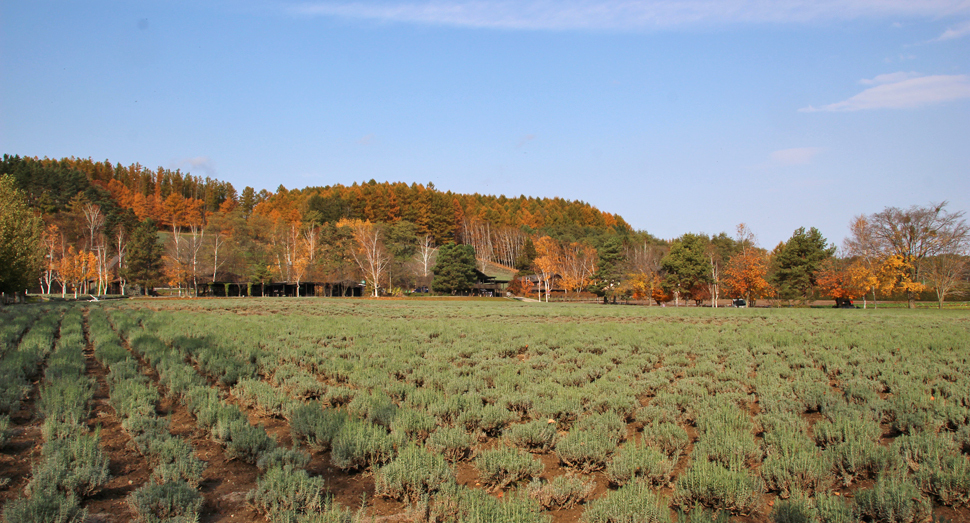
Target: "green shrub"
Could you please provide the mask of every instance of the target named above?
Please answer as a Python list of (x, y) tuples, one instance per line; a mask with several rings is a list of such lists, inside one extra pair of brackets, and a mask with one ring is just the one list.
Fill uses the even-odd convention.
[(965, 456), (957, 455), (949, 455), (942, 458), (937, 466), (924, 466), (917, 472), (916, 477), (925, 492), (936, 497), (944, 506), (960, 507), (958, 506), (970, 507), (970, 461)]
[(677, 481), (674, 496), (672, 500), (673, 504), (688, 510), (694, 507), (702, 506), (717, 510), (724, 510), (737, 514), (748, 514), (755, 508), (763, 491), (763, 484), (759, 478), (750, 475), (745, 471), (732, 471), (714, 462), (702, 461), (695, 461)]
[(449, 485), (432, 498), (429, 510), (429, 520), (445, 523), (549, 523), (552, 518), (542, 513), (542, 507), (526, 495), (509, 494), (501, 501), (480, 490), (457, 485)]
[(774, 523), (817, 523), (817, 513), (813, 502), (803, 495), (799, 495), (778, 501), (773, 508), (770, 514), (771, 521)]
[(472, 439), (462, 428), (442, 427), (431, 434), (427, 442), (427, 447), (430, 451), (439, 453), (448, 461), (452, 463), (466, 459), (470, 453), (472, 443)]
[(576, 397), (558, 395), (551, 398), (542, 398), (535, 401), (530, 413), (533, 418), (539, 420), (546, 420), (550, 419), (554, 420), (559, 427), (567, 429), (578, 419), (583, 410), (582, 403), (580, 399)]
[(248, 463), (255, 464), (263, 454), (276, 448), (276, 442), (268, 435), (263, 427), (250, 425), (247, 419), (236, 419), (226, 423), (217, 423), (212, 432), (214, 438), (225, 443), (227, 459), (241, 459)]
[(888, 448), (878, 445), (871, 441), (863, 441), (851, 440), (840, 444), (832, 445), (825, 449), (826, 460), (831, 459), (835, 473), (841, 480), (843, 485), (847, 486), (859, 479), (872, 477), (880, 471), (895, 467), (898, 462), (898, 456)]
[(493, 437), (498, 435), (504, 428), (508, 424), (518, 419), (518, 415), (503, 407), (495, 405), (487, 405), (481, 409), (481, 417), (479, 423), (479, 428), (486, 434)]
[(292, 515), (313, 513), (324, 509), (326, 505), (324, 495), (324, 479), (310, 477), (305, 470), (288, 467), (272, 467), (257, 480), (256, 487), (248, 493), (248, 500), (256, 512), (264, 515), (268, 520), (273, 521), (279, 519), (280, 515)]
[(320, 403), (313, 403), (300, 405), (292, 410), (289, 415), (291, 431), (291, 436), (294, 442), (305, 443), (316, 449), (325, 450), (329, 448), (333, 439), (337, 434), (348, 418), (344, 412), (332, 409), (324, 409)]
[(642, 478), (652, 485), (664, 486), (669, 483), (676, 462), (670, 459), (663, 453), (643, 443), (628, 442), (612, 458), (606, 468), (606, 476), (613, 484), (621, 486), (637, 478)]
[(182, 438), (174, 437), (166, 433), (162, 438), (151, 440), (146, 453), (156, 464), (152, 471), (152, 476), (158, 484), (162, 484), (179, 481), (183, 481), (196, 488), (201, 481), (206, 465), (195, 456), (193, 447)]
[(649, 424), (643, 427), (642, 440), (659, 449), (673, 459), (683, 453), (690, 444), (690, 438), (685, 429), (672, 422), (663, 421)]
[(406, 408), (398, 410), (397, 414), (391, 423), (390, 428), (393, 433), (399, 433), (405, 436), (408, 441), (422, 442), (427, 439), (430, 434), (437, 425), (437, 419), (429, 414), (422, 412)]
[(527, 451), (544, 453), (550, 450), (555, 444), (558, 435), (557, 428), (555, 423), (549, 423), (548, 420), (537, 420), (535, 421), (513, 425), (505, 431), (505, 435), (512, 444)]
[(534, 459), (532, 455), (520, 449), (502, 448), (496, 448), (484, 451), (475, 458), (474, 462), (476, 468), (479, 472), (482, 483), (494, 489), (503, 489), (509, 485), (525, 479), (537, 476), (543, 471), (542, 463)]
[(347, 406), (347, 410), (351, 414), (362, 418), (369, 422), (379, 425), (385, 428), (390, 428), (391, 423), (396, 415), (398, 408), (389, 397), (381, 393), (358, 393), (350, 402)]
[(276, 388), (269, 384), (256, 379), (244, 378), (239, 380), (232, 389), (232, 394), (238, 398), (243, 405), (254, 408), (259, 412), (264, 415), (282, 418), (289, 409), (293, 401), (286, 392)]
[(595, 489), (596, 483), (591, 480), (584, 480), (576, 476), (568, 474), (556, 477), (552, 482), (547, 482), (534, 478), (529, 484), (527, 490), (530, 497), (535, 500), (546, 509), (561, 508), (571, 508), (577, 504), (584, 503)]
[[(766, 456), (761, 465), (761, 474), (768, 489), (778, 491), (782, 498), (788, 498), (793, 489), (808, 492), (823, 490), (830, 481), (833, 455), (819, 450), (808, 436), (801, 432), (797, 419), (785, 424), (768, 422), (771, 430), (765, 434)], [(785, 417), (780, 417), (778, 421), (783, 421)]]
[(158, 523), (176, 521), (182, 521), (187, 522), (196, 521), (204, 500), (197, 490), (183, 481), (171, 481), (160, 484), (150, 483), (132, 492), (127, 498), (128, 504), (139, 520), (148, 523)]
[(296, 449), (288, 449), (281, 447), (276, 447), (261, 454), (255, 463), (259, 469), (264, 471), (276, 467), (284, 467), (289, 466), (295, 468), (304, 468), (311, 462), (311, 455)]
[(41, 389), (41, 397), (39, 401), (39, 409), (45, 418), (71, 423), (80, 424), (87, 418), (89, 412), (88, 401), (93, 395), (94, 389), (94, 382), (89, 378), (80, 378), (76, 375), (45, 384)]
[(610, 411), (604, 413), (594, 414), (580, 420), (574, 427), (576, 430), (593, 432), (620, 442), (626, 439), (627, 431), (627, 425), (625, 420), (615, 412)]
[(49, 487), (35, 489), (30, 497), (14, 499), (6, 503), (3, 509), (3, 520), (10, 523), (84, 523), (87, 519), (87, 512), (80, 507), (77, 497), (72, 494), (65, 495), (51, 486)]
[(610, 435), (599, 432), (581, 430), (577, 427), (568, 433), (568, 435), (559, 440), (555, 447), (556, 452), (560, 460), (568, 466), (586, 472), (600, 470), (605, 467), (607, 461), (618, 445), (619, 441)]
[(101, 449), (100, 438), (95, 434), (70, 438), (48, 441), (42, 449), (42, 462), (33, 469), (33, 477), (26, 490), (33, 492), (34, 488), (53, 486), (59, 490), (83, 496), (88, 496), (98, 491), (110, 478), (109, 469), (109, 461)]
[(343, 424), (332, 442), (331, 461), (337, 467), (346, 470), (359, 469), (388, 462), (393, 457), (394, 449), (393, 441), (383, 427), (371, 423), (350, 419)]
[(0, 415), (0, 449), (6, 446), (13, 434), (13, 432), (10, 428), (10, 420), (9, 416), (5, 415)]
[(925, 521), (930, 518), (932, 506), (922, 495), (916, 485), (906, 479), (895, 476), (881, 475), (873, 488), (857, 491), (855, 499), (858, 515), (879, 523), (913, 523)]
[(586, 523), (671, 523), (671, 518), (667, 500), (652, 491), (646, 483), (640, 482), (633, 482), (626, 485), (604, 497), (591, 502), (583, 514), (582, 521)]
[(854, 516), (852, 508), (843, 497), (824, 493), (817, 493), (814, 499), (816, 511), (820, 523), (854, 523), (858, 520)]
[(432, 453), (424, 449), (414, 446), (410, 446), (400, 452), (394, 460), (379, 469), (375, 474), (375, 491), (377, 495), (413, 503), (439, 490), (443, 485), (455, 482), (455, 473), (441, 455)]

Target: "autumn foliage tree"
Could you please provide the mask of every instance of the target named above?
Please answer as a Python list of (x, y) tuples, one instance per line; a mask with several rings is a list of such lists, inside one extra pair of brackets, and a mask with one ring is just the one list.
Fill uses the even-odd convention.
[(818, 286), (821, 294), (829, 296), (836, 301), (836, 307), (851, 303), (851, 301), (860, 297), (864, 299), (864, 308), (866, 307), (865, 296), (871, 288), (877, 285), (878, 281), (876, 277), (861, 260), (850, 261), (845, 259), (831, 258), (825, 261), (817, 277)]
[(757, 299), (773, 295), (773, 289), (767, 278), (769, 263), (767, 252), (760, 248), (750, 247), (732, 257), (724, 270), (724, 282), (732, 296), (744, 298), (747, 303), (753, 305)]

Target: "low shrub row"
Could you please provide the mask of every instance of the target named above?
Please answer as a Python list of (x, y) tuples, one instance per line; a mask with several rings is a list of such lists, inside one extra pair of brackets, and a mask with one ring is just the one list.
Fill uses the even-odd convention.
[(136, 448), (149, 462), (152, 472), (149, 482), (128, 495), (128, 504), (140, 520), (151, 523), (174, 519), (196, 520), (204, 500), (197, 489), (206, 465), (197, 458), (190, 443), (170, 433), (168, 421), (156, 416), (156, 407), (160, 398), (157, 387), (145, 376), (138, 361), (121, 345), (120, 340), (111, 327), (106, 313), (98, 308), (89, 312), (89, 336), (95, 348), (95, 356), (109, 371), (106, 379), (109, 389), (109, 400)]
[(80, 498), (94, 494), (109, 480), (108, 461), (101, 448), (99, 433), (90, 434), (85, 423), (89, 412), (89, 404), (94, 392), (93, 381), (85, 376), (83, 319), (81, 309), (75, 307), (64, 316), (55, 350), (51, 355), (40, 390), (39, 410), (45, 419), (43, 429), (45, 440), (41, 453), (41, 459), (33, 466), (31, 479), (24, 491), (25, 497), (12, 500), (3, 507), (3, 518), (9, 522), (84, 521), (87, 512), (80, 507)]

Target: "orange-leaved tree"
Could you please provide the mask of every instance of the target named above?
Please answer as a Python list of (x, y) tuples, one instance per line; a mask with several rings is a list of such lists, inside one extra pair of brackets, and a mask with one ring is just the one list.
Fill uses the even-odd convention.
[(877, 285), (878, 281), (874, 274), (866, 267), (865, 262), (859, 259), (852, 261), (842, 259), (830, 258), (823, 265), (817, 278), (818, 285), (823, 295), (828, 295), (836, 301), (837, 306), (849, 303), (854, 299), (864, 298), (864, 309), (867, 305), (865, 297), (867, 292)]
[(766, 279), (769, 263), (767, 252), (762, 249), (754, 248), (748, 248), (732, 257), (724, 271), (724, 282), (734, 296), (742, 296), (749, 304), (753, 304), (752, 300), (773, 295), (773, 289)]

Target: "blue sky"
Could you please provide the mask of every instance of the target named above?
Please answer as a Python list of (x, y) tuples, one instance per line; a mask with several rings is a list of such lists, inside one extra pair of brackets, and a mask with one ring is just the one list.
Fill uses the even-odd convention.
[(766, 248), (788, 238), (797, 227), (818, 227), (829, 240), (840, 244), (853, 215), (948, 200), (950, 210), (970, 210), (970, 0), (779, 0), (577, 0), (181, 1), (0, 1), (0, 152), (32, 156), (74, 156), (171, 168), (228, 181), (238, 188), (297, 188), (370, 180), (433, 183), (443, 191), (575, 198), (622, 216), (634, 227), (668, 239), (689, 232), (719, 233), (745, 221)]

